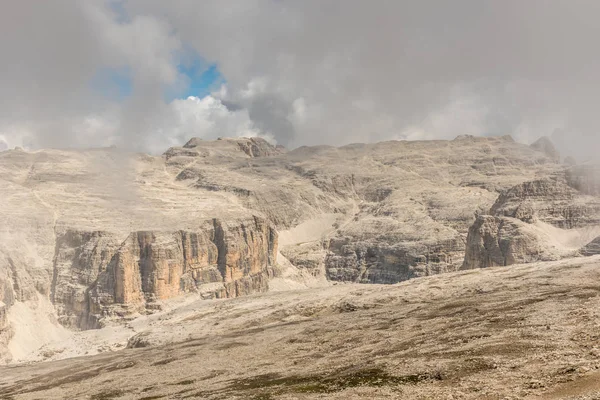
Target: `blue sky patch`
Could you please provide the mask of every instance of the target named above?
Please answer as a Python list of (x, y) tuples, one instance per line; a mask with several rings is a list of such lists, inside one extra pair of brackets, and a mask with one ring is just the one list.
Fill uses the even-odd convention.
[[(165, 102), (169, 103), (175, 99), (193, 96), (202, 98), (219, 89), (226, 81), (220, 72), (217, 65), (208, 63), (194, 52), (189, 50), (183, 54), (181, 61), (177, 68), (182, 79), (175, 85), (165, 87), (163, 95)], [(98, 69), (90, 84), (94, 91), (106, 99), (119, 102), (123, 101), (131, 95), (134, 89), (132, 72), (130, 68), (126, 67), (117, 68), (113, 67), (104, 67)]]
[(189, 81), (187, 88), (181, 97), (186, 98), (190, 96), (203, 97), (218, 89), (225, 81), (216, 64), (207, 64), (199, 60), (194, 60), (196, 61), (187, 66), (183, 64), (179, 66), (179, 72), (187, 77)]

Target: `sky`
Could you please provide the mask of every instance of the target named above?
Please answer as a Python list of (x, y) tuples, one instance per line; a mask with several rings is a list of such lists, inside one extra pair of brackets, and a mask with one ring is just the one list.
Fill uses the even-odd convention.
[(352, 0), (60, 0), (46, 1), (24, 0), (2, 2), (0, 9), (0, 148), (87, 147), (115, 145), (129, 150), (159, 153), (192, 137), (260, 136), (289, 148), (321, 144), (336, 145), (387, 140), (451, 139), (458, 135), (510, 135), (526, 144), (548, 135), (565, 155), (572, 155), (582, 160), (595, 156), (600, 140), (596, 107), (600, 90), (600, 53), (598, 49), (600, 2), (593, 0), (456, 0), (452, 1)]

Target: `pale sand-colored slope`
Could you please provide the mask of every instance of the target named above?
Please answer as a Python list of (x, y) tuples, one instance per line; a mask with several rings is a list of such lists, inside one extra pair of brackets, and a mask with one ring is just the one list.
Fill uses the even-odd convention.
[(558, 255), (563, 256), (578, 250), (600, 235), (600, 226), (593, 226), (581, 228), (567, 229), (561, 229), (549, 224), (539, 221), (529, 225), (542, 239), (546, 243), (556, 249)]
[(519, 224), (521, 233), (530, 237), (533, 243), (538, 243), (537, 251), (544, 260), (555, 260), (566, 257), (571, 257), (578, 254), (578, 250), (600, 235), (600, 226), (591, 226), (579, 228), (567, 229), (562, 229), (541, 221), (537, 221), (531, 224), (523, 223)]
[[(83, 331), (69, 330), (58, 323), (55, 310), (49, 299), (39, 294), (34, 299), (23, 302), (18, 301), (9, 309), (8, 318), (15, 333), (7, 348), (12, 354), (11, 364), (56, 360), (87, 355), (94, 355), (102, 352), (119, 350), (125, 347), (129, 338), (136, 333), (152, 330), (154, 326), (159, 326), (174, 313), (185, 317), (191, 303), (193, 311), (199, 308), (213, 307), (220, 302), (213, 300), (204, 300), (200, 294), (188, 293), (162, 302), (162, 309), (150, 315), (133, 314), (127, 321), (114, 322), (103, 328)], [(296, 268), (287, 261), (283, 255), (278, 254), (278, 262), (280, 270), (279, 276), (269, 281), (269, 290), (273, 292), (332, 286), (324, 277), (315, 277)], [(166, 329), (164, 341), (181, 340), (184, 338)], [(173, 339), (168, 338), (173, 334)]]
[(150, 346), (73, 359), (0, 368), (0, 398), (25, 399), (178, 399), (182, 398), (221, 399), (488, 399), (555, 398), (591, 399), (600, 397), (600, 342), (600, 256), (460, 272), (420, 278), (390, 286), (342, 284), (325, 288), (268, 293), (230, 300), (204, 301), (188, 298), (173, 301), (164, 312), (130, 321), (127, 327), (140, 344)]
[(315, 241), (330, 236), (335, 231), (334, 224), (339, 221), (341, 216), (339, 214), (325, 213), (316, 218), (313, 218), (305, 221), (291, 229), (279, 231), (279, 246), (296, 245), (303, 243)]

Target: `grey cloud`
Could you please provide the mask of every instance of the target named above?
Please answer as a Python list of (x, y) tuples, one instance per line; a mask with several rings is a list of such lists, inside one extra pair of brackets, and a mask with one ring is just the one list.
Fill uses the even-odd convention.
[[(246, 110), (254, 128), (290, 146), (324, 143), (331, 144), (399, 138), (450, 138), (460, 134), (510, 134), (529, 143), (542, 135), (552, 136), (566, 154), (590, 157), (600, 142), (595, 106), (600, 88), (600, 54), (595, 49), (600, 26), (597, 22), (599, 1), (561, 0), (500, 1), (472, 0), (442, 1), (282, 0), (180, 1), (134, 0), (123, 2), (129, 20), (122, 22), (100, 3), (56, 1), (51, 5), (27, 0), (10, 4), (0, 19), (0, 53), (5, 61), (0, 69), (0, 82), (9, 89), (0, 95), (0, 120), (23, 123), (35, 127), (41, 145), (67, 137), (73, 117), (94, 113), (116, 117), (114, 137), (123, 145), (146, 150), (169, 135), (168, 129), (153, 129), (173, 119), (173, 109), (162, 99), (164, 88), (179, 82), (175, 67), (181, 53), (188, 45), (209, 62), (216, 62), (227, 83), (227, 91), (217, 95), (232, 112)], [(133, 95), (124, 105), (108, 106), (91, 94), (85, 84), (98, 65), (129, 65), (135, 74)]]

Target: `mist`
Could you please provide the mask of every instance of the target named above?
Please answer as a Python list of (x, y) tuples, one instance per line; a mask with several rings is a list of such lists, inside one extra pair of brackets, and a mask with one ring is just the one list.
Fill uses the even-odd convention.
[[(595, 147), (600, 144), (595, 106), (600, 88), (600, 55), (595, 49), (600, 30), (597, 20), (600, 3), (593, 1), (505, 1), (403, 2), (249, 0), (231, 1), (61, 1), (49, 3), (27, 0), (4, 4), (0, 16), (0, 86), (0, 148), (81, 147), (116, 145), (124, 149), (157, 153), (195, 136), (212, 139), (222, 136), (261, 136), (288, 147), (322, 144), (337, 145), (395, 139), (450, 139), (462, 133), (485, 136), (510, 134), (517, 140), (529, 144), (541, 136), (549, 136), (564, 156), (573, 156), (582, 161), (596, 157)], [(179, 67), (194, 57), (217, 67), (224, 80), (207, 94), (188, 96), (190, 81)], [(104, 70), (126, 71), (132, 88), (125, 98), (108, 95), (91, 83)]]

